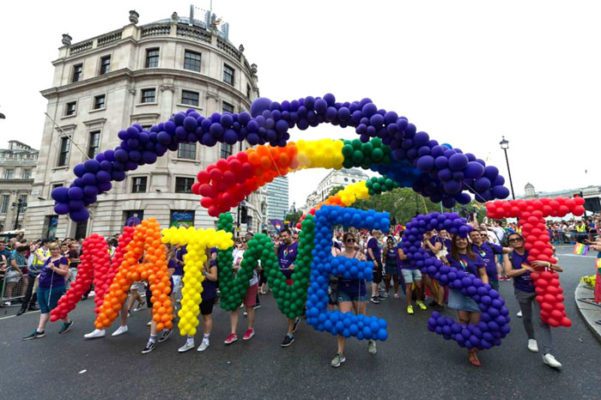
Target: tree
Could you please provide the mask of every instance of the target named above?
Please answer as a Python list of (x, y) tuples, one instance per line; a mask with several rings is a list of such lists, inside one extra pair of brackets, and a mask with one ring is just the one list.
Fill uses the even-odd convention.
[(297, 223), (303, 214), (302, 210), (291, 210), (286, 214), (285, 219), (285, 223), (292, 227), (296, 226)]
[(325, 198), (328, 198), (334, 195), (340, 191), (340, 190), (344, 189), (344, 186), (340, 185), (333, 187), (329, 192), (328, 196)]

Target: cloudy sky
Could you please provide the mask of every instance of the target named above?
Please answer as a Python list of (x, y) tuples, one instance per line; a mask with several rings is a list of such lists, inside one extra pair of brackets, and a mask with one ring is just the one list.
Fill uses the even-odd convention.
[[(381, 108), (398, 112), (439, 141), (473, 153), (499, 168), (506, 175), (505, 159), (498, 143), (504, 135), (510, 142), (509, 155), (516, 193), (520, 194), (528, 181), (540, 192), (601, 184), (601, 165), (598, 153), (601, 148), (601, 7), (596, 1), (460, 1), (333, 1), (256, 1), (213, 0), (213, 10), (230, 25), (230, 39), (237, 45), (243, 42), (248, 59), (258, 65), (261, 94), (277, 101), (333, 92), (341, 102), (369, 97)], [(0, 111), (8, 117), (0, 122), (0, 146), (4, 147), (9, 139), (18, 139), (39, 148), (46, 104), (39, 91), (51, 86), (53, 68), (50, 62), (57, 57), (62, 33), (71, 33), (74, 43), (126, 25), (130, 8), (139, 11), (141, 24), (169, 17), (173, 11), (186, 16), (191, 3), (200, 9), (209, 9), (209, 0), (156, 2), (142, 1), (117, 1), (87, 2), (68, 0), (29, 3), (2, 1), (0, 7), (3, 22), (0, 26), (0, 42), (4, 58), (0, 64)], [(301, 204), (327, 171), (315, 170), (291, 175), (291, 201)], [(354, 131), (325, 126), (293, 134), (293, 138), (355, 138)]]

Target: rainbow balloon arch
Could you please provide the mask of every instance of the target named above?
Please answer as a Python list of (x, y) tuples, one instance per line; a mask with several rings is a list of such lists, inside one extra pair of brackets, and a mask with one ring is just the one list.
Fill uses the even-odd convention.
[[(387, 322), (375, 317), (359, 316), (327, 310), (327, 288), (329, 275), (371, 280), (372, 266), (367, 262), (330, 257), (333, 226), (389, 230), (389, 214), (350, 208), (356, 201), (399, 187), (410, 187), (416, 192), (448, 208), (474, 200), (485, 203), (490, 218), (516, 217), (523, 227), (531, 260), (554, 261), (544, 222), (544, 216), (581, 215), (584, 211), (582, 198), (502, 201), (510, 194), (497, 168), (460, 149), (438, 142), (397, 113), (380, 109), (369, 99), (347, 103), (336, 102), (334, 95), (328, 93), (322, 98), (309, 97), (278, 103), (262, 97), (254, 101), (250, 112), (215, 114), (205, 118), (193, 110), (175, 114), (167, 121), (153, 126), (147, 131), (137, 124), (119, 132), (120, 145), (74, 167), (75, 178), (69, 188), (57, 188), (52, 191), (56, 214), (66, 214), (75, 222), (89, 219), (87, 207), (95, 203), (99, 194), (110, 191), (112, 183), (124, 180), (127, 173), (142, 165), (152, 164), (169, 150), (175, 151), (181, 143), (197, 143), (208, 146), (246, 141), (253, 147), (210, 165), (199, 173), (192, 189), (212, 217), (219, 217), (218, 230), (172, 228), (161, 231), (158, 222), (152, 218), (135, 227), (125, 227), (114, 260), (106, 259), (106, 242), (96, 234), (84, 241), (83, 271), (52, 313), (52, 320), (63, 318), (74, 308), (82, 293), (94, 282), (102, 295), (96, 299), (96, 328), (106, 328), (116, 319), (132, 282), (143, 279), (149, 282), (153, 298), (153, 317), (159, 329), (172, 327), (173, 307), (169, 295), (166, 260), (162, 243), (186, 245), (189, 253), (184, 257), (184, 285), (179, 327), (181, 335), (195, 335), (198, 322), (198, 313), (204, 277), (201, 272), (209, 248), (218, 248), (219, 285), (223, 298), (220, 305), (227, 311), (236, 310), (245, 294), (252, 271), (260, 260), (272, 286), (278, 307), (289, 318), (300, 316), (305, 309), (308, 323), (318, 330), (348, 337), (383, 340), (387, 338)], [(290, 286), (279, 269), (270, 238), (259, 233), (251, 240), (240, 270), (235, 277), (232, 271), (233, 221), (228, 211), (250, 194), (279, 176), (309, 168), (341, 169), (355, 167), (372, 170), (382, 176), (350, 184), (320, 204), (303, 220), (296, 265)], [(427, 328), (464, 347), (486, 349), (499, 344), (509, 332), (510, 319), (503, 298), (478, 278), (464, 272), (453, 270), (425, 252), (420, 245), (426, 230), (445, 229), (453, 234), (466, 235), (472, 228), (456, 213), (433, 213), (417, 216), (407, 226), (403, 247), (409, 259), (428, 275), (474, 299), (481, 310), (481, 322), (476, 325), (462, 325), (438, 313), (433, 313)], [(569, 326), (557, 275), (546, 270), (534, 277), (543, 320), (553, 326)], [(354, 128), (360, 138), (353, 140), (330, 139), (289, 141), (291, 128), (305, 130), (323, 123)]]

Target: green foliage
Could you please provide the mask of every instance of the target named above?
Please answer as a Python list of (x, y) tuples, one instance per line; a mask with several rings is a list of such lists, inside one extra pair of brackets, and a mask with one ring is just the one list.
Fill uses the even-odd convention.
[(288, 222), (290, 226), (294, 227), (297, 223), (303, 214), (302, 210), (296, 210), (287, 214), (285, 217), (285, 221), (287, 221)]

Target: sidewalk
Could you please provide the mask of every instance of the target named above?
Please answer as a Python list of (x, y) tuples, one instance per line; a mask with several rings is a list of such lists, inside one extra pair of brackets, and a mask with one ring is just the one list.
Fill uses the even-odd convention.
[(592, 302), (594, 295), (592, 290), (582, 283), (580, 283), (575, 290), (575, 298), (577, 307), (586, 324), (600, 342), (601, 342), (601, 325), (594, 322), (601, 321), (601, 305), (596, 305)]

